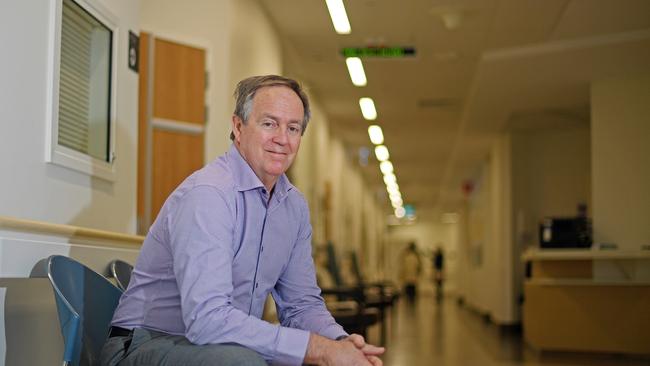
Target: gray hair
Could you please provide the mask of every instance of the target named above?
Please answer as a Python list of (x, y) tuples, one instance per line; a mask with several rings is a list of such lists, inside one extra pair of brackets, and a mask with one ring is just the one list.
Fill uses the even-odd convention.
[[(253, 76), (240, 81), (237, 86), (233, 95), (236, 100), (234, 115), (238, 117), (246, 124), (250, 116), (252, 110), (254, 97), (256, 93), (260, 88), (274, 86), (284, 86), (289, 88), (295, 92), (300, 99), (303, 105), (304, 113), (302, 123), (302, 134), (304, 134), (311, 116), (308, 97), (300, 85), (296, 80), (276, 75), (265, 75), (263, 76)], [(230, 139), (234, 141), (234, 133), (230, 132)]]

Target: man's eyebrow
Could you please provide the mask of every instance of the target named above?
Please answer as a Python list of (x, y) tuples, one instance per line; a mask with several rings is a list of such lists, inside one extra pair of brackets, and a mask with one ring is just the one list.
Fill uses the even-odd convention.
[[(275, 121), (279, 121), (280, 119), (280, 118), (272, 114), (265, 112), (263, 112), (261, 116), (263, 118), (269, 118)], [(301, 124), (302, 122), (302, 120), (291, 120), (287, 122), (290, 123), (297, 123)]]

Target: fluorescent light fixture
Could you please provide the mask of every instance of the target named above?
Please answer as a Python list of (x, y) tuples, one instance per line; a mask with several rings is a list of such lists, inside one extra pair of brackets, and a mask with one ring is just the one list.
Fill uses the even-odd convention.
[(389, 194), (390, 195), (397, 195), (397, 194), (401, 195), (400, 191), (399, 190), (399, 186), (397, 185), (390, 185), (392, 186), (387, 186), (387, 191)]
[(343, 2), (343, 0), (326, 0), (327, 7), (335, 30), (338, 34), (350, 34), (351, 28), (345, 9)]
[(368, 132), (371, 142), (376, 145), (380, 145), (384, 142), (384, 138), (382, 130), (380, 126), (376, 125), (372, 125), (368, 127)]
[(386, 175), (387, 174), (393, 173), (393, 164), (389, 161), (388, 160), (380, 163), (380, 169), (382, 173), (382, 174)]
[(388, 184), (386, 184), (386, 186), (389, 191), (394, 190), (399, 191), (399, 186), (396, 182), (392, 182)]
[(401, 194), (400, 192), (397, 192), (397, 194), (389, 194), (389, 199), (392, 201), (396, 199), (402, 199)]
[(391, 200), (391, 205), (392, 203), (393, 208), (401, 207), (403, 204), (403, 200), (400, 198), (398, 198), (394, 200)]
[(364, 98), (360, 98), (359, 103), (362, 113), (363, 117), (367, 120), (375, 120), (377, 117), (377, 113), (375, 107), (374, 101), (370, 98), (366, 97), (362, 97)]
[(375, 153), (377, 160), (382, 161), (380, 162), (387, 161), (389, 158), (389, 152), (386, 146), (382, 145), (380, 145), (375, 147)]
[(383, 176), (384, 183), (387, 185), (390, 183), (396, 183), (396, 176), (392, 173), (390, 173)]
[(346, 63), (351, 80), (354, 85), (359, 87), (367, 85), (367, 81), (362, 62), (359, 57), (350, 57), (346, 59)]
[(402, 207), (398, 207), (397, 209), (396, 207), (394, 212), (396, 217), (401, 218), (403, 218), (405, 215), (405, 209)]

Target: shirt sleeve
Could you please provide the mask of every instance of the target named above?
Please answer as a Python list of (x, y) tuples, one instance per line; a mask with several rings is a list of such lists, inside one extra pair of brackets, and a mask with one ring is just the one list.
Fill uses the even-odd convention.
[(288, 264), (279, 279), (273, 291), (273, 296), (277, 306), (279, 319), (282, 325), (293, 328), (305, 329), (331, 339), (335, 339), (348, 335), (341, 326), (337, 324), (326, 307), (323, 299), (320, 295), (321, 291), (317, 284), (314, 265), (311, 250), (311, 241), (312, 231), (309, 219), (309, 213), (306, 203), (302, 200), (301, 211), (301, 226), (297, 240), (291, 254)]
[(233, 245), (235, 219), (233, 203), (229, 205), (223, 193), (215, 187), (200, 186), (192, 189), (181, 198), (176, 209), (167, 217), (167, 229), (170, 240), (170, 248), (173, 259), (173, 268), (181, 298), (182, 317), (186, 328), (186, 339), (195, 344), (235, 343), (253, 349), (268, 361), (275, 364), (298, 365), (302, 364), (309, 339), (309, 331), (289, 328), (271, 324), (241, 311), (232, 305), (232, 263), (234, 254)]

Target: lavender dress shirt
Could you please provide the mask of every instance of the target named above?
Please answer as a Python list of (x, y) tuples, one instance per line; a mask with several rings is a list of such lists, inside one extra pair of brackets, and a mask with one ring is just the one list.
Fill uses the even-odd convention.
[[(112, 325), (130, 329), (138, 327), (184, 336), (194, 344), (236, 343), (257, 351), (269, 362), (276, 364), (301, 365), (306, 352), (310, 331), (334, 339), (348, 334), (334, 320), (326, 308), (317, 285), (311, 251), (311, 228), (307, 203), (300, 193), (283, 174), (277, 182), (270, 200), (269, 193), (233, 144), (228, 152), (188, 177), (168, 198), (145, 239), (128, 288), (121, 299), (113, 319)], [(275, 325), (261, 320), (265, 299), (270, 292), (275, 300), (281, 325)]]

